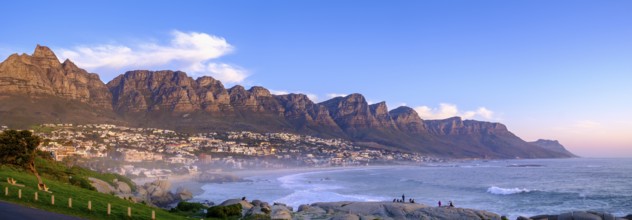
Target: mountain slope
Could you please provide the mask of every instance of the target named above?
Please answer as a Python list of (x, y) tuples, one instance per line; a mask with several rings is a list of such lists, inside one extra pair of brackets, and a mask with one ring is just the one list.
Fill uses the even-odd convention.
[(548, 140), (540, 139), (538, 140), (533, 142), (529, 142), (529, 143), (540, 147), (548, 150), (556, 152), (561, 153), (570, 157), (578, 157), (569, 151), (562, 145), (556, 140)]
[(15, 127), (44, 123), (106, 123), (123, 124), (135, 127), (157, 127), (189, 132), (235, 130), (247, 130), (261, 132), (290, 132), (325, 137), (344, 138), (355, 141), (357, 145), (421, 153), (449, 157), (525, 158), (555, 157), (568, 157), (572, 155), (552, 148), (543, 148), (526, 142), (507, 130), (503, 124), (466, 120), (458, 118), (425, 121), (411, 108), (399, 107), (390, 111), (384, 102), (369, 105), (363, 95), (355, 94), (335, 98), (316, 104), (303, 94), (273, 95), (267, 89), (257, 86), (247, 89), (238, 85), (227, 89), (220, 81), (208, 76), (193, 79), (183, 72), (166, 70), (160, 71), (136, 70), (126, 72), (104, 85), (96, 75), (79, 68), (68, 60), (61, 63), (50, 49), (38, 45), (33, 55), (12, 55), (0, 64), (0, 100), (6, 104), (0, 106), (1, 123)]

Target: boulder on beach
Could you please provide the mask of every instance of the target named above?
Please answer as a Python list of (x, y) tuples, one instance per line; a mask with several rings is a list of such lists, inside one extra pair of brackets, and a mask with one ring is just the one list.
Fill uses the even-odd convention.
[(189, 190), (183, 187), (178, 187), (175, 194), (176, 199), (180, 200), (181, 201), (185, 201), (193, 198), (193, 193)]
[(292, 213), (290, 209), (286, 206), (282, 205), (273, 205), (271, 208), (270, 218), (276, 220), (288, 220), (292, 219)]
[(230, 199), (221, 203), (219, 206), (227, 206), (235, 204), (241, 204), (242, 208), (246, 210), (250, 209), (254, 206), (253, 205), (244, 200), (238, 199)]

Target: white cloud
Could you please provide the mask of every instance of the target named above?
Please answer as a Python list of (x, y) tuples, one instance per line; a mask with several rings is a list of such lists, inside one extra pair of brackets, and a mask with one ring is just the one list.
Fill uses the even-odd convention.
[(331, 98), (340, 97), (344, 97), (348, 95), (348, 94), (332, 93), (330, 93), (326, 95), (327, 97), (331, 99)]
[(242, 82), (248, 75), (247, 71), (240, 67), (223, 63), (211, 62), (213, 60), (221, 57), (234, 51), (234, 47), (227, 42), (224, 38), (199, 32), (183, 32), (175, 30), (171, 32), (172, 38), (168, 44), (144, 43), (132, 46), (117, 44), (108, 44), (89, 46), (78, 46), (71, 48), (61, 48), (59, 58), (63, 60), (67, 58), (71, 60), (81, 67), (89, 70), (106, 74), (106, 78), (110, 78), (124, 71), (132, 69), (145, 69), (166, 68), (185, 71), (195, 76), (210, 75), (226, 83)]
[(270, 90), (270, 93), (274, 95), (284, 95), (289, 94), (289, 92), (282, 90)]
[(489, 120), (494, 119), (494, 112), (484, 107), (479, 107), (478, 109), (469, 111), (461, 112), (456, 105), (447, 103), (441, 103), (438, 108), (433, 108), (426, 106), (419, 106), (414, 108), (422, 119), (443, 119), (457, 116), (461, 117), (465, 119), (476, 119), (474, 118)]
[[(229, 64), (208, 63), (206, 71), (212, 76), (217, 79), (218, 79), (224, 83), (229, 83), (227, 84), (235, 83), (243, 82), (248, 75), (247, 71), (240, 67), (228, 65)], [(194, 73), (199, 73), (198, 71)]]

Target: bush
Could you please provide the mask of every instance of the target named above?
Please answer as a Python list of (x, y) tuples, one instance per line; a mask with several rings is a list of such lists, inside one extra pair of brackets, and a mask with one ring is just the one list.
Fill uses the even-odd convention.
[(90, 181), (82, 177), (76, 176), (72, 177), (74, 178), (70, 178), (69, 182), (73, 185), (78, 186), (82, 188), (91, 190), (96, 191), (96, 189), (95, 187), (91, 185)]
[(220, 218), (225, 219), (231, 217), (241, 217), (242, 212), (242, 208), (241, 204), (232, 204), (234, 205), (222, 206), (216, 206), (209, 208), (207, 213), (207, 217), (216, 218)]
[(205, 208), (203, 204), (197, 203), (193, 203), (182, 201), (178, 203), (176, 207), (172, 209), (172, 212), (196, 212), (204, 208)]

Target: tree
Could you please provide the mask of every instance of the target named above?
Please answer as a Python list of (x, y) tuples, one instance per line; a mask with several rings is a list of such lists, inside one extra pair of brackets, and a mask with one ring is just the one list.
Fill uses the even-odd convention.
[(41, 141), (40, 137), (32, 134), (32, 132), (25, 130), (20, 131), (14, 130), (6, 130), (0, 134), (0, 162), (3, 164), (10, 164), (20, 166), (29, 169), (37, 178), (40, 185), (42, 181), (35, 167), (34, 161), (37, 154), (37, 148)]

